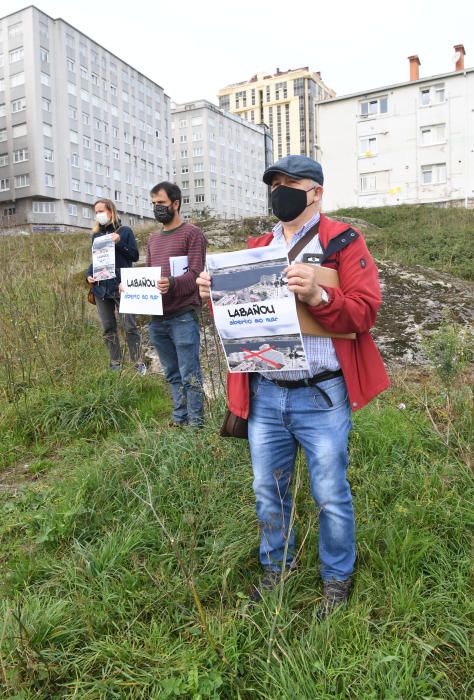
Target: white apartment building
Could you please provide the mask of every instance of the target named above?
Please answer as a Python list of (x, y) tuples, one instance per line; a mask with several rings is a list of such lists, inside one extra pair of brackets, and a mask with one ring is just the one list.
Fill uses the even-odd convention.
[(159, 180), (169, 179), (170, 149), (170, 100), (162, 88), (63, 20), (53, 19), (35, 7), (31, 6), (0, 19), (0, 225), (28, 227), (34, 230), (62, 230), (70, 228), (91, 228), (93, 215), (93, 202), (101, 196), (114, 200), (124, 223), (135, 223), (144, 219), (153, 220), (149, 191)]
[(261, 179), (266, 167), (272, 163), (272, 142), (270, 132), (266, 127), (253, 124), (221, 109), (206, 100), (201, 100), (174, 106), (172, 110), (172, 146), (173, 170), (171, 179), (179, 185), (182, 191), (182, 216), (187, 221), (194, 215), (204, 212), (223, 218), (238, 219), (242, 217), (265, 215), (269, 212), (268, 189)]
[(419, 77), (419, 56), (410, 56), (410, 81), (335, 98), (318, 104), (318, 157), (323, 167), (325, 178), (324, 206), (326, 210), (355, 206), (370, 207), (387, 205), (428, 203), (446, 206), (474, 207), (474, 68), (464, 69), (464, 46), (456, 45), (455, 71), (424, 78)]

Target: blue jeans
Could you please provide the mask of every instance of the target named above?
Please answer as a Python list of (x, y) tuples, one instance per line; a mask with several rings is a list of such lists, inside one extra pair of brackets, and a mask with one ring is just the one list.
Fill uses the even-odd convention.
[[(293, 529), (288, 533), (292, 502), (291, 484), (298, 444), (303, 448), (306, 458), (311, 491), (319, 512), (319, 550), (320, 570), (323, 580), (344, 580), (352, 574), (355, 560), (355, 530), (351, 491), (346, 476), (348, 464), (348, 440), (351, 428), (351, 414), (345, 382), (341, 376), (318, 384), (332, 401), (331, 408), (316, 387), (281, 388), (257, 374), (251, 378), (251, 404), (248, 429), (250, 450), (254, 475), (253, 486), (256, 498), (256, 509), (261, 533), (260, 560), (262, 564), (278, 571), (283, 564), (290, 567), (295, 553), (295, 538)], [(288, 554), (284, 563), (284, 545), (288, 536)]]
[(199, 324), (195, 313), (191, 311), (167, 320), (154, 319), (150, 322), (149, 329), (150, 342), (157, 351), (165, 376), (170, 385), (173, 405), (173, 420), (179, 424), (188, 424), (200, 426), (203, 422), (203, 393), (199, 354), (200, 341)]

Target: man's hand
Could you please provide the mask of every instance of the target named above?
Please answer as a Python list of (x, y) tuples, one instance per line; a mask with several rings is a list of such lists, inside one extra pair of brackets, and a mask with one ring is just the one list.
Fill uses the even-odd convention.
[(200, 298), (205, 301), (210, 299), (211, 278), (208, 272), (202, 271), (199, 275), (196, 280), (197, 285), (199, 290)]
[(89, 275), (87, 278), (88, 283), (91, 284), (95, 284), (96, 281), (94, 277)]
[(287, 267), (285, 272), (288, 282), (288, 289), (296, 294), (299, 300), (311, 306), (317, 306), (321, 303), (322, 299), (321, 295), (322, 291), (322, 287), (317, 283), (316, 276), (317, 274), (314, 266), (302, 263), (296, 263)]
[(119, 291), (121, 294), (125, 292), (125, 288), (122, 282), (120, 282), (119, 285)]
[(165, 278), (162, 278), (157, 281), (157, 285), (158, 291), (162, 294), (166, 294), (169, 290), (170, 286), (170, 282), (168, 277), (163, 277)]
[(120, 235), (117, 233), (115, 232), (111, 234), (112, 241), (115, 243), (113, 244), (115, 244), (120, 241)]

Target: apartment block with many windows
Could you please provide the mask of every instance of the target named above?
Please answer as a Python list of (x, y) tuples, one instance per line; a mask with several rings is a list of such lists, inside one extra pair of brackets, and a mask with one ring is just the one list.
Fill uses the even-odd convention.
[(410, 81), (332, 99), (318, 105), (318, 141), (321, 147), (318, 156), (323, 166), (325, 177), (324, 207), (329, 210), (341, 207), (428, 203), (449, 206), (474, 207), (474, 68), (464, 69), (464, 47), (458, 44), (455, 70), (445, 74), (419, 78), (419, 56), (410, 57)]
[(89, 228), (92, 224), (94, 201), (101, 196), (114, 200), (123, 222), (133, 224), (145, 219), (153, 220), (148, 189), (160, 180), (169, 178), (170, 150), (170, 100), (161, 87), (61, 19), (54, 19), (32, 6), (0, 19), (0, 225), (29, 227), (33, 230), (61, 230), (65, 228)]
[(187, 221), (195, 214), (204, 212), (224, 218), (237, 219), (242, 217), (268, 214), (268, 189), (262, 181), (262, 175), (266, 167), (272, 163), (272, 145), (270, 132), (266, 127), (250, 123), (219, 108), (205, 99), (174, 106), (172, 110), (172, 151), (173, 165), (172, 178), (182, 189), (182, 216)]
[(219, 106), (223, 109), (236, 114), (255, 124), (266, 124), (272, 133), (273, 141), (273, 154), (275, 160), (290, 154), (303, 154), (314, 158), (316, 153), (316, 102), (334, 97), (335, 92), (324, 83), (319, 72), (313, 72), (306, 67), (285, 71), (277, 70), (275, 74), (258, 73), (248, 81), (227, 86), (218, 92)]

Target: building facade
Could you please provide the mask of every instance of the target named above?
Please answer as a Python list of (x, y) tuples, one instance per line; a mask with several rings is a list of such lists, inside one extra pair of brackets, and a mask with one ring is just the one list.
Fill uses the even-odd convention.
[(266, 124), (272, 133), (273, 141), (273, 154), (275, 160), (290, 154), (303, 154), (314, 158), (316, 154), (316, 102), (334, 97), (335, 93), (323, 81), (319, 72), (313, 72), (307, 67), (297, 69), (282, 72), (278, 68), (275, 74), (258, 73), (248, 81), (227, 86), (218, 92), (219, 106), (223, 109), (234, 113), (255, 124)]
[(98, 197), (114, 199), (124, 224), (153, 218), (149, 194), (150, 187), (160, 180), (169, 178), (170, 152), (170, 100), (161, 87), (61, 19), (54, 19), (31, 6), (0, 19), (0, 223), (4, 226), (29, 226), (34, 230), (61, 230), (65, 228), (90, 228), (94, 214), (92, 205)]
[(201, 100), (174, 106), (172, 110), (172, 153), (173, 163), (172, 178), (182, 189), (182, 214), (185, 221), (197, 215), (207, 214), (224, 218), (237, 219), (242, 217), (265, 215), (269, 212), (268, 189), (262, 181), (262, 175), (266, 167), (272, 163), (272, 145), (270, 132), (265, 126), (253, 124), (221, 109), (206, 100)]
[(474, 69), (464, 69), (464, 47), (458, 44), (455, 71), (426, 78), (419, 78), (419, 60), (417, 56), (410, 57), (410, 81), (333, 99), (318, 105), (318, 158), (323, 166), (325, 177), (324, 205), (326, 210), (355, 206), (368, 207), (388, 205), (426, 203), (447, 206), (474, 207)]

